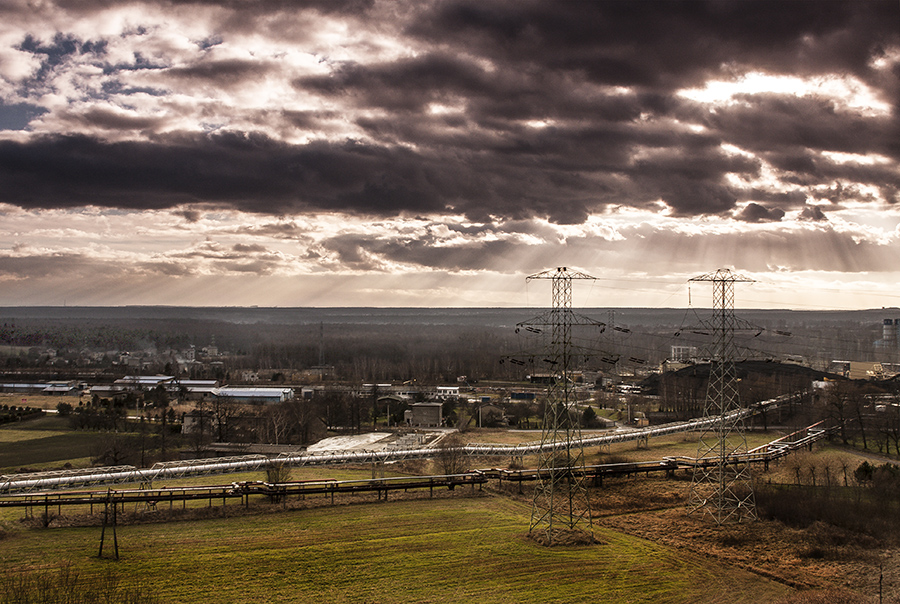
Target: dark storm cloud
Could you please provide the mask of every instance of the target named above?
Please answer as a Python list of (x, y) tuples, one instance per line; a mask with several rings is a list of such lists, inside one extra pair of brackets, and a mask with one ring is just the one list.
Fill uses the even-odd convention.
[(26, 256), (14, 256), (0, 253), (0, 276), (15, 279), (78, 278), (89, 279), (103, 277), (132, 277), (137, 274), (175, 276), (186, 276), (194, 273), (193, 269), (183, 263), (168, 261), (146, 261), (135, 263), (96, 258), (84, 253), (50, 252), (52, 253), (36, 253)]
[(14, 256), (0, 255), (0, 275), (7, 277), (20, 278), (34, 278), (55, 277), (76, 274), (83, 274), (86, 267), (96, 266), (100, 263), (82, 254), (74, 253), (53, 253), (44, 255)]
[(803, 209), (800, 214), (800, 219), (815, 222), (828, 220), (826, 216), (819, 206), (811, 206)]
[(292, 125), (302, 130), (308, 130), (317, 128), (322, 126), (325, 120), (333, 119), (338, 116), (333, 112), (284, 110), (282, 113), (283, 118)]
[(212, 83), (222, 86), (237, 86), (248, 80), (263, 78), (274, 66), (258, 61), (232, 59), (230, 60), (220, 60), (206, 61), (188, 66), (167, 69), (162, 73), (166, 76), (190, 80), (197, 80), (206, 83)]
[(196, 253), (172, 254), (170, 258), (135, 262), (95, 258), (87, 254), (73, 253), (58, 253), (35, 254), (24, 257), (0, 255), (0, 277), (19, 279), (67, 278), (76, 277), (91, 279), (114, 276), (128, 278), (138, 276), (190, 277), (198, 274), (196, 264), (185, 260), (204, 259), (205, 270), (217, 274), (241, 273), (270, 274), (280, 268), (281, 260), (264, 251), (255, 250), (251, 252), (232, 253), (224, 252), (217, 254), (209, 251)]
[[(811, 97), (789, 97), (784, 95), (761, 94), (757, 95), (740, 95), (735, 105), (718, 109), (713, 113), (705, 112), (697, 116), (703, 124), (732, 144), (757, 153), (801, 157), (812, 150), (860, 154), (877, 153), (900, 161), (896, 139), (897, 116), (865, 116), (858, 113), (836, 110), (833, 101)], [(788, 170), (799, 169), (789, 163), (783, 166)]]
[(452, 271), (493, 269), (499, 259), (501, 264), (507, 258), (523, 251), (525, 246), (516, 242), (499, 241), (475, 242), (450, 246), (434, 246), (434, 240), (428, 237), (384, 239), (365, 235), (341, 235), (326, 240), (321, 244), (324, 249), (337, 255), (342, 265), (358, 270), (377, 270), (381, 268), (383, 260), (425, 267), (431, 270), (445, 270)]
[[(363, 13), (373, 5), (374, 0), (255, 0), (249, 3), (244, 0), (162, 0), (156, 4), (164, 7), (195, 6), (210, 6), (226, 8), (230, 10), (256, 12), (263, 14), (286, 11), (294, 11), (308, 9), (324, 13)], [(110, 4), (109, 0), (56, 0), (55, 5), (68, 11), (79, 13), (90, 13), (109, 8)]]
[[(62, 33), (47, 42), (25, 34), (19, 49), (41, 58), (38, 81), (76, 54), (93, 54), (109, 76), (106, 91), (130, 90), (117, 73), (153, 72), (152, 83), (237, 90), (266, 76), (291, 82), (297, 95), (322, 101), (311, 109), (247, 109), (234, 114), (259, 131), (212, 134), (161, 134), (176, 117), (158, 111), (152, 118), (96, 107), (53, 114), (56, 123), (78, 125), (85, 136), (61, 134), (0, 143), (0, 201), (28, 208), (93, 205), (144, 209), (206, 204), (274, 215), (307, 211), (339, 211), (379, 216), (458, 212), (473, 220), (546, 218), (558, 223), (578, 223), (613, 204), (649, 208), (661, 199), (675, 216), (732, 215), (739, 203), (751, 201), (738, 216), (745, 221), (778, 220), (785, 211), (801, 209), (815, 189), (838, 181), (877, 186), (889, 201), (900, 191), (896, 163), (900, 156), (898, 116), (848, 111), (819, 95), (743, 94), (714, 109), (675, 93), (754, 70), (801, 76), (855, 76), (896, 107), (899, 75), (872, 67), (872, 61), (900, 42), (896, 25), (900, 9), (896, 2), (649, 2), (461, 1), (377, 5), (371, 2), (194, 2), (162, 3), (161, 7), (207, 7), (223, 30), (197, 43), (197, 57), (163, 69), (151, 62), (117, 67), (100, 62), (105, 45)], [(409, 51), (376, 60), (362, 54), (342, 61), (321, 57), (332, 70), (321, 75), (300, 75), (270, 59), (213, 59), (206, 51), (236, 32), (305, 39), (322, 14), (351, 26), (394, 11), (398, 21), (377, 23), (377, 31), (401, 31)], [(766, 161), (793, 192), (736, 184), (757, 180)], [(839, 163), (822, 152), (884, 156), (894, 164)], [(365, 135), (365, 141), (315, 139), (338, 129), (344, 119)], [(59, 4), (84, 14), (108, 7), (100, 1)], [(135, 133), (128, 142), (104, 142), (99, 132)], [(282, 130), (312, 142), (293, 144), (275, 138)], [(207, 105), (202, 120), (228, 122)], [(726, 143), (756, 156), (722, 151)], [(353, 262), (353, 247), (338, 250)]]
[(190, 223), (195, 223), (199, 221), (202, 216), (201, 212), (197, 210), (193, 209), (184, 209), (175, 213), (181, 216)]
[[(363, 118), (358, 123), (374, 138), (388, 145), (404, 141), (439, 150), (452, 149), (455, 160), (465, 153), (458, 165), (459, 174), (488, 175), (477, 179), (476, 191), (462, 191), (461, 198), (480, 197), (478, 190), (497, 192), (489, 209), (496, 214), (513, 217), (546, 216), (557, 222), (581, 222), (590, 211), (609, 203), (639, 205), (663, 198), (680, 214), (724, 211), (731, 208), (738, 194), (721, 182), (726, 172), (757, 173), (759, 162), (724, 155), (718, 148), (720, 139), (630, 123), (651, 106), (667, 111), (679, 104), (673, 101), (663, 102), (653, 95), (639, 95), (629, 99), (616, 94), (566, 92), (565, 83), (550, 74), (536, 82), (517, 81), (515, 76), (491, 76), (459, 59), (442, 56), (420, 57), (395, 64), (365, 68), (355, 65), (339, 71), (333, 76), (298, 80), (298, 88), (311, 87), (340, 98), (348, 95), (362, 104), (416, 115), (415, 119)], [(464, 97), (469, 105), (465, 116), (428, 115), (423, 108), (430, 102), (452, 101)], [(523, 127), (519, 119), (562, 118), (564, 125), (541, 128)], [(633, 162), (633, 154), (637, 148), (655, 148), (654, 158)], [(558, 94), (548, 95), (548, 79), (556, 81)], [(629, 175), (635, 186), (622, 186), (620, 175)], [(477, 208), (462, 206), (462, 210), (477, 218)], [(454, 161), (441, 163), (447, 167), (454, 166)]]
[(264, 246), (256, 244), (236, 244), (232, 246), (232, 250), (239, 253), (244, 254), (256, 252), (266, 252), (267, 250)]
[(126, 114), (103, 107), (97, 107), (81, 112), (62, 112), (58, 115), (62, 121), (76, 122), (89, 127), (107, 130), (137, 131), (156, 130), (165, 124), (167, 120), (163, 117)]
[(188, 273), (196, 272), (195, 266), (198, 261), (204, 265), (208, 271), (220, 274), (229, 273), (248, 273), (271, 274), (283, 264), (283, 259), (277, 254), (270, 252), (264, 245), (238, 243), (226, 248), (212, 241), (206, 241), (187, 251), (167, 253), (167, 260), (140, 264), (144, 269), (170, 275), (177, 275), (179, 270)]
[(192, 267), (183, 263), (168, 261), (153, 261), (149, 262), (140, 262), (136, 263), (135, 268), (130, 271), (126, 270), (130, 267), (122, 267), (123, 272), (132, 272), (137, 271), (146, 274), (167, 276), (168, 277), (184, 277), (194, 275), (195, 271)]
[(162, 208), (190, 202), (226, 202), (245, 211), (275, 213), (291, 210), (322, 209), (394, 214), (403, 211), (442, 211), (437, 188), (444, 177), (407, 151), (379, 148), (350, 142), (341, 144), (319, 143), (294, 147), (260, 135), (222, 134), (207, 136), (183, 136), (150, 144), (137, 142), (103, 143), (85, 136), (41, 137), (24, 144), (0, 140), (0, 200), (34, 208), (84, 204), (111, 205), (133, 209)]
[[(825, 99), (766, 95), (738, 98), (736, 106), (694, 116), (690, 104), (670, 96), (672, 88), (700, 83), (705, 76), (724, 75), (722, 64), (743, 62), (755, 68), (789, 69), (789, 73), (847, 72), (871, 76), (867, 63), (880, 44), (897, 38), (897, 33), (880, 19), (897, 14), (883, 3), (857, 8), (847, 2), (823, 7), (770, 2), (752, 3), (493, 3), (451, 2), (423, 15), (408, 31), (423, 37), (432, 36), (469, 52), (468, 59), (442, 51), (388, 64), (346, 65), (329, 76), (298, 80), (296, 85), (365, 105), (416, 115), (416, 119), (367, 118), (359, 123), (370, 135), (386, 144), (402, 141), (464, 149), (477, 155), (484, 171), (507, 176), (500, 198), (521, 200), (527, 210), (516, 213), (515, 204), (491, 206), (495, 212), (510, 216), (541, 214), (558, 221), (579, 221), (589, 210), (609, 202), (641, 206), (661, 198), (680, 215), (726, 212), (749, 194), (725, 183), (726, 173), (757, 177), (759, 161), (726, 157), (714, 147), (726, 142), (771, 156), (776, 166), (787, 173), (787, 182), (810, 185), (803, 175), (819, 173), (822, 178), (841, 178), (840, 169), (821, 170), (809, 155), (810, 149), (857, 153), (888, 153), (897, 145), (891, 135), (895, 118), (841, 114)], [(710, 130), (705, 138), (673, 131), (658, 133), (633, 121), (641, 115), (692, 117)], [(638, 93), (630, 96), (582, 92), (565, 74), (586, 74), (596, 84), (637, 86)], [(468, 104), (464, 117), (423, 116), (426, 104), (461, 98)], [(576, 125), (526, 131), (512, 121), (544, 118), (576, 119)], [(538, 185), (522, 196), (514, 184), (531, 158), (541, 163), (527, 168)], [(629, 166), (629, 157), (637, 147), (657, 148), (653, 157)], [(871, 181), (895, 180), (894, 170), (870, 170)], [(785, 209), (804, 203), (805, 194), (782, 198)], [(476, 63), (475, 56), (494, 60), (496, 71), (490, 73)], [(548, 212), (538, 197), (555, 198), (556, 212)], [(575, 170), (595, 176), (579, 186)], [(630, 184), (618, 182), (622, 173), (630, 176)]]
[(365, 248), (373, 242), (374, 238), (369, 237), (347, 236), (338, 236), (330, 239), (322, 246), (327, 250), (336, 256), (341, 265), (353, 270), (379, 270), (381, 267), (380, 263), (373, 260), (366, 252)]
[(165, 0), (162, 4), (195, 6), (208, 5), (239, 11), (248, 10), (265, 14), (286, 11), (313, 10), (323, 13), (339, 13), (343, 14), (364, 13), (373, 6), (375, 0), (256, 0), (250, 4), (243, 0)]
[(804, 205), (807, 200), (807, 195), (799, 191), (783, 192), (775, 192), (756, 188), (745, 191), (745, 196), (741, 200), (760, 201), (770, 202), (768, 205), (777, 205), (787, 207), (798, 207)]
[(896, 2), (798, 2), (787, 4), (778, 0), (743, 2), (696, 1), (692, 2), (633, 2), (629, 0), (594, 2), (517, 1), (485, 2), (464, 0), (440, 3), (434, 11), (423, 13), (407, 30), (423, 39), (439, 39), (507, 64), (528, 64), (583, 73), (595, 83), (669, 89), (698, 81), (730, 62), (741, 62), (776, 71), (787, 65), (806, 71), (830, 70), (864, 72), (873, 49), (879, 48), (885, 40), (896, 39)]
[[(743, 266), (747, 271), (788, 270), (893, 272), (896, 268), (889, 244), (866, 240), (831, 227), (821, 210), (813, 206), (804, 213), (804, 220), (820, 222), (818, 226), (781, 232), (747, 225), (743, 229), (724, 232), (716, 231), (690, 239), (677, 229), (644, 224), (621, 230), (622, 240), (612, 240), (594, 235), (568, 237), (564, 257), (573, 258), (603, 257), (606, 266), (639, 273), (654, 265), (678, 272), (696, 270), (694, 252), (707, 246), (717, 249), (717, 260), (725, 265)], [(362, 234), (344, 234), (321, 241), (321, 253), (310, 250), (311, 257), (327, 256), (354, 270), (382, 271), (393, 263), (446, 272), (495, 270), (499, 266), (517, 265), (537, 269), (560, 251), (561, 246), (554, 238), (546, 237), (539, 244), (516, 237), (500, 240), (464, 240), (441, 244), (425, 232), (419, 237), (384, 237)], [(768, 209), (759, 204), (750, 204), (738, 219), (753, 223), (779, 220), (781, 213), (777, 208)], [(514, 230), (519, 233), (528, 230), (527, 225), (519, 224)], [(543, 234), (541, 228), (535, 226), (530, 230)], [(487, 227), (501, 233), (503, 228)]]
[(641, 197), (648, 199), (663, 199), (679, 215), (711, 214), (723, 213), (733, 207), (738, 197), (737, 191), (723, 182), (727, 173), (737, 173), (755, 176), (759, 168), (758, 161), (742, 156), (727, 155), (717, 147), (700, 143), (677, 148), (666, 148), (651, 159), (638, 161), (630, 172)]
[(768, 222), (781, 220), (784, 216), (785, 212), (777, 208), (767, 208), (759, 204), (751, 202), (742, 209), (736, 217), (740, 220), (747, 222)]
[(295, 239), (301, 236), (302, 232), (294, 222), (281, 222), (277, 223), (269, 223), (241, 230), (242, 233), (248, 231), (254, 235), (269, 237), (275, 239)]

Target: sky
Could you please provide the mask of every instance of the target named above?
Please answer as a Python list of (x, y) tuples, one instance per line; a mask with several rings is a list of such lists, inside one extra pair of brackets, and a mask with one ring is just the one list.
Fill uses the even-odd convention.
[(549, 284), (526, 276), (563, 265), (595, 277), (574, 287), (574, 306), (673, 307), (712, 305), (711, 286), (690, 279), (726, 267), (752, 282), (734, 284), (737, 308), (856, 309), (900, 306), (900, 1), (720, 1), (408, 0), (211, 1), (0, 0), (0, 305), (366, 306), (548, 306)]

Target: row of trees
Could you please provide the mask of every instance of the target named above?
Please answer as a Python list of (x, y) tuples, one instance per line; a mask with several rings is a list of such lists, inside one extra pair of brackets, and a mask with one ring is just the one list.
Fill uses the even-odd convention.
[(40, 415), (44, 412), (41, 409), (37, 408), (3, 405), (0, 409), (0, 424), (14, 422)]
[[(739, 399), (744, 406), (749, 405), (785, 394), (797, 394), (807, 392), (814, 376), (793, 366), (784, 366), (773, 363), (766, 363), (761, 370), (752, 364), (737, 364), (739, 379), (737, 386)], [(673, 419), (683, 420), (702, 416), (707, 395), (707, 388), (709, 373), (709, 365), (697, 365), (684, 370), (666, 373), (660, 376), (658, 389), (659, 399), (659, 411), (671, 415)]]
[[(809, 387), (813, 376), (800, 373), (796, 374), (773, 372), (767, 374), (743, 371), (737, 387), (742, 404), (748, 405), (784, 394), (810, 393), (803, 402), (792, 404), (791, 408), (776, 410), (777, 416), (765, 415), (756, 421), (777, 422), (781, 418), (790, 418), (797, 423), (812, 423), (824, 418), (838, 430), (838, 437), (845, 444), (853, 444), (883, 453), (900, 455), (900, 383), (838, 379), (828, 382), (828, 387), (812, 392)], [(668, 373), (660, 377), (659, 394), (659, 410), (677, 419), (687, 419), (702, 416), (707, 393), (708, 366), (697, 366), (687, 370)]]
[[(761, 515), (797, 526), (808, 526), (819, 521), (896, 544), (900, 528), (900, 467), (891, 463), (874, 464), (855, 461), (849, 456), (828, 457), (830, 456), (795, 454), (784, 460), (792, 481), (787, 484), (766, 483), (757, 485), (755, 492), (757, 505)], [(851, 543), (845, 535), (834, 534), (825, 544), (832, 549), (842, 545), (859, 546), (859, 535), (853, 535)], [(815, 555), (829, 554), (821, 551)]]
[(880, 384), (871, 382), (846, 380), (830, 384), (828, 388), (816, 397), (816, 403), (822, 415), (839, 427), (839, 437), (844, 444), (856, 444), (865, 449), (872, 449), (882, 453), (900, 455), (900, 385), (894, 383)]

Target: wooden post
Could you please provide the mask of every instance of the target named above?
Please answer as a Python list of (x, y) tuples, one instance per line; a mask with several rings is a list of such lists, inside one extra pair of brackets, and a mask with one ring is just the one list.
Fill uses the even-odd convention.
[(98, 557), (102, 558), (106, 527), (109, 522), (109, 508), (111, 502), (113, 504), (112, 513), (112, 522), (113, 540), (115, 559), (119, 561), (119, 553), (117, 537), (117, 512), (118, 504), (112, 498), (111, 489), (108, 489), (107, 495), (104, 501), (104, 514), (101, 533), (101, 539), (98, 553)]
[(117, 507), (114, 501), (113, 514), (113, 537), (114, 543), (115, 559), (119, 561), (119, 551), (117, 537)]
[(98, 553), (98, 557), (102, 559), (103, 548), (105, 536), (105, 532), (108, 518), (108, 501), (104, 507), (104, 512), (101, 533), (101, 539)]

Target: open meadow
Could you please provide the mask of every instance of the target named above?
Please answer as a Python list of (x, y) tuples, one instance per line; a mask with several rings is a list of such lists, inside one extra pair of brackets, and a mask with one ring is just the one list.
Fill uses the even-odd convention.
[(0, 428), (0, 474), (11, 474), (26, 470), (39, 470), (60, 469), (67, 464), (71, 467), (90, 467), (91, 448), (103, 437), (96, 432), (71, 430), (67, 419), (50, 415), (35, 419), (8, 424)]
[[(151, 509), (131, 504), (122, 516), (116, 534), (122, 559), (112, 560), (112, 542), (108, 528), (103, 559), (98, 558), (101, 532), (99, 508), (50, 508), (49, 528), (43, 528), (40, 504), (27, 517), (22, 507), (0, 510), (0, 603), (18, 601), (7, 595), (9, 586), (25, 577), (43, 579), (73, 572), (89, 583), (117, 582), (122, 587), (137, 587), (157, 598), (133, 602), (208, 602), (212, 596), (223, 602), (295, 601), (364, 602), (784, 602), (809, 589), (825, 590), (832, 599), (841, 587), (874, 596), (881, 564), (887, 593), (896, 593), (900, 575), (889, 559), (894, 543), (816, 524), (790, 527), (770, 518), (722, 531), (684, 510), (691, 476), (680, 472), (673, 476), (656, 475), (613, 479), (591, 490), (596, 545), (544, 548), (527, 539), (532, 486), (507, 484), (451, 491), (395, 493), (385, 503), (372, 493), (341, 496), (333, 506), (328, 497), (294, 498), (275, 504), (259, 496), (248, 509), (235, 503), (197, 501)], [(0, 465), (6, 474), (20, 468), (89, 467), (91, 447), (104, 433), (71, 429), (65, 419), (51, 415), (0, 427)], [(865, 459), (852, 451), (818, 443), (813, 451), (799, 452), (755, 473), (757, 483), (808, 487), (809, 483), (829, 484), (832, 497), (845, 487), (846, 474)], [(586, 463), (655, 460), (670, 455), (694, 455), (697, 447), (696, 434), (678, 434), (650, 440), (645, 446), (632, 441), (586, 451)], [(291, 480), (347, 480), (371, 478), (375, 469), (363, 463), (352, 466), (314, 466), (291, 469)], [(167, 486), (227, 485), (235, 481), (266, 480), (264, 471), (174, 479)], [(412, 460), (378, 467), (379, 476), (441, 473), (438, 461)], [(531, 440), (533, 434), (483, 430), (465, 434), (469, 442)], [(749, 448), (777, 438), (781, 434), (753, 432), (747, 435)], [(469, 467), (492, 467), (510, 460), (468, 459)]]
[(124, 584), (137, 581), (153, 589), (162, 602), (182, 603), (207, 602), (256, 603), (262, 601), (323, 602), (643, 602), (666, 603), (697, 602), (763, 602), (776, 600), (792, 591), (781, 584), (695, 553), (682, 551), (608, 529), (596, 530), (601, 544), (591, 546), (544, 548), (526, 538), (530, 506), (498, 495), (484, 494), (440, 499), (368, 503), (183, 522), (120, 526), (117, 533), (121, 560), (97, 559), (101, 528), (9, 529), (0, 543), (5, 576), (22, 571), (46, 571), (66, 565), (85, 575), (99, 577), (112, 568)]

